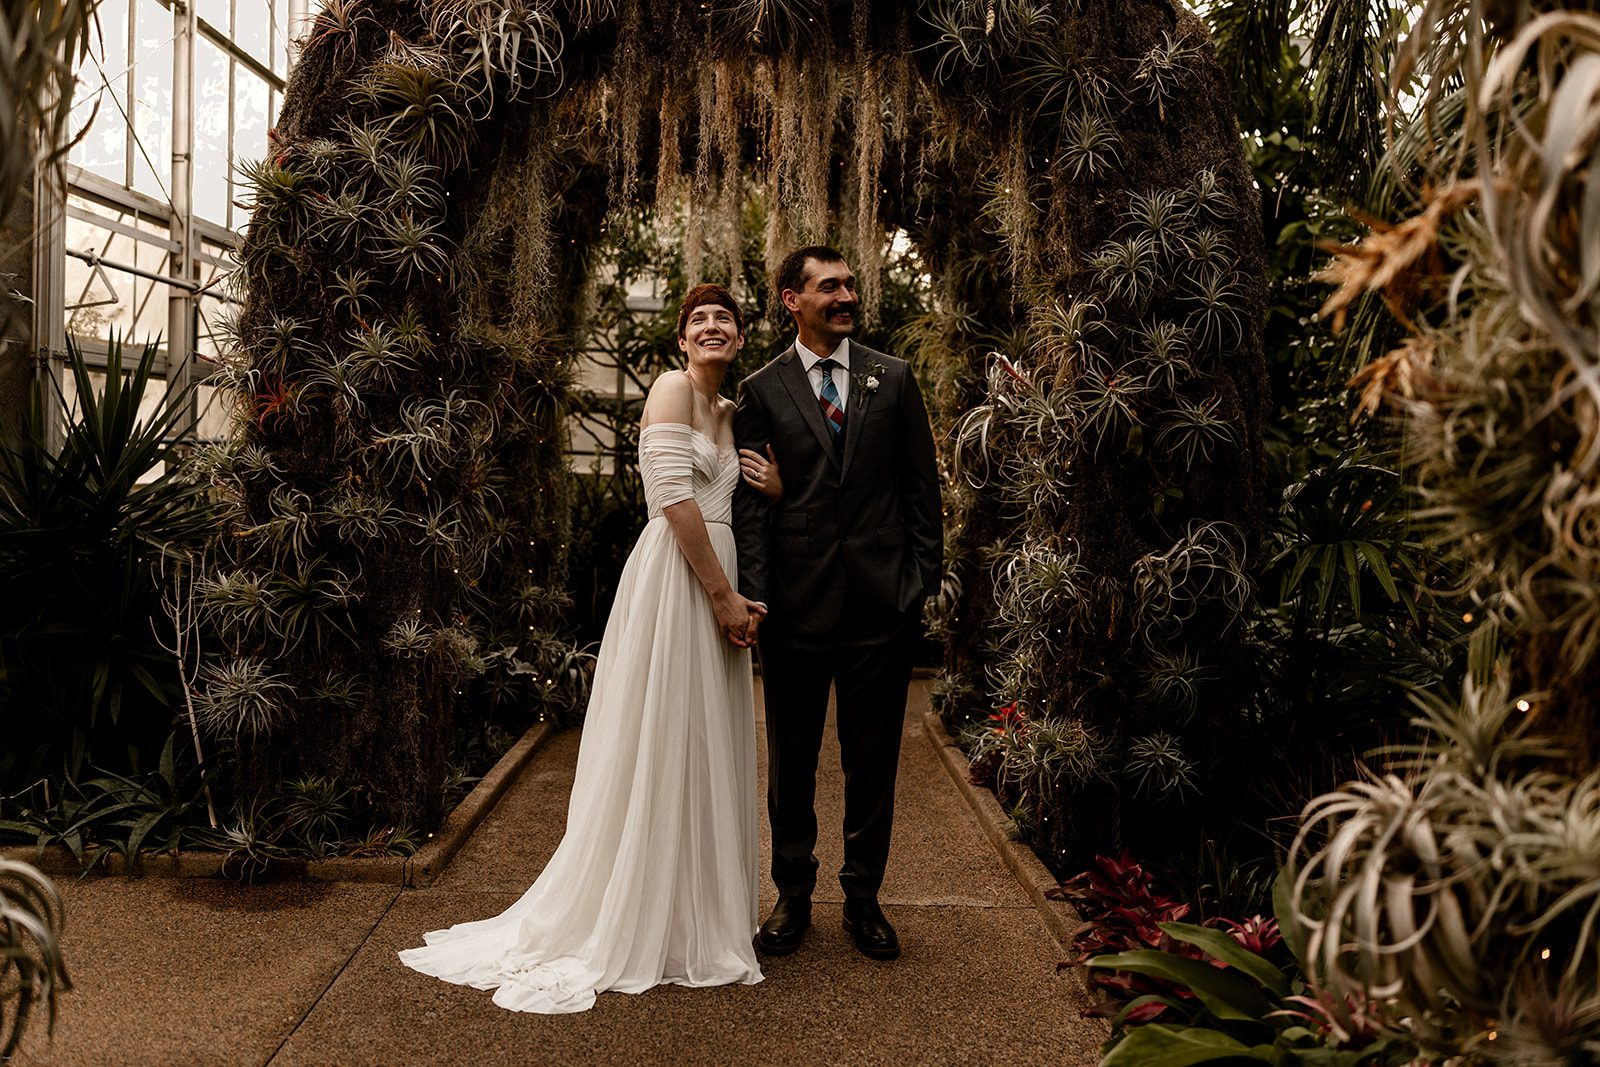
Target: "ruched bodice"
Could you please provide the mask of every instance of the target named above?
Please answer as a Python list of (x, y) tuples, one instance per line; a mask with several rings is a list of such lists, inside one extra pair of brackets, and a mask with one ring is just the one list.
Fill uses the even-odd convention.
[(662, 421), (641, 428), (639, 451), (641, 475), (650, 519), (661, 516), (665, 508), (691, 498), (695, 500), (706, 522), (729, 524), (732, 517), (732, 494), (740, 475), (735, 448), (720, 448), (708, 435), (685, 424)]

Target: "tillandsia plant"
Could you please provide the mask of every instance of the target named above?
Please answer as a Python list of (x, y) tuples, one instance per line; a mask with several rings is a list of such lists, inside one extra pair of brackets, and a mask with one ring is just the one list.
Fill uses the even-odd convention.
[(1589, 11), (1539, 11), (1543, 4), (1488, 12), (1438, 0), (1421, 11), (1401, 61), (1434, 74), (1424, 105), (1446, 137), (1436, 138), (1414, 214), (1396, 224), (1378, 223), (1360, 244), (1341, 248), (1327, 278), (1340, 284), (1327, 309), (1339, 316), (1361, 292), (1376, 291), (1407, 326), (1409, 337), (1357, 377), (1368, 406), (1392, 400), (1404, 422), (1407, 470), (1422, 497), (1428, 533), (1460, 563), (1474, 634), (1468, 676), (1458, 691), (1419, 694), (1418, 739), (1385, 769), (1316, 799), (1306, 810), (1294, 855), (1293, 924), (1306, 938), (1308, 976), (1330, 1006), (1375, 1004), (1384, 1027), (1415, 1041), (1427, 1056), (1513, 1063), (1586, 1062), (1600, 1038), (1600, 985), (1595, 938), (1600, 885), (1595, 878), (1597, 640), (1594, 589), (1600, 586), (1595, 532), (1597, 293), (1600, 288), (1600, 220), (1594, 194), (1600, 143), (1591, 105), (1600, 77), (1600, 17)]
[[(1496, 656), (1493, 627), (1485, 626), (1474, 639), (1471, 672), (1458, 697), (1418, 696), (1420, 742), (1396, 753), (1393, 767), (1319, 797), (1307, 807), (1291, 859), (1293, 919), (1313, 983), (1332, 1005), (1362, 1004), (1387, 1032), (1406, 1036), (1436, 1056), (1473, 1055), (1516, 1062), (1569, 1062), (1593, 1041), (1600, 883), (1593, 875), (1594, 813), (1600, 809), (1600, 784), (1593, 775), (1576, 776), (1555, 771), (1568, 752), (1539, 731), (1534, 698), (1513, 693), (1507, 662)], [(1332, 1016), (1348, 1022), (1341, 1007)]]
[(57, 993), (71, 989), (60, 945), (64, 916), (61, 899), (53, 884), (31, 865), (0, 858), (0, 1060), (7, 1060), (17, 1051), (37, 1011), (42, 1006), (48, 1031), (54, 1028)]

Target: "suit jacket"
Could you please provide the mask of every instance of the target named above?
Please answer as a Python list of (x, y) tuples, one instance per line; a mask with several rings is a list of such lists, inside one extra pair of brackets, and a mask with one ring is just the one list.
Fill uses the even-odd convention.
[[(775, 504), (740, 480), (733, 503), (740, 590), (747, 598), (768, 603), (775, 624), (801, 632), (824, 632), (839, 620), (848, 599), (852, 610), (886, 609), (909, 613), (939, 588), (943, 558), (942, 508), (932, 432), (916, 380), (907, 363), (852, 342), (843, 447), (836, 447), (802, 361), (792, 345), (741, 383), (733, 421), (738, 446), (762, 452), (771, 443), (784, 484), (784, 498)], [(864, 386), (870, 367), (878, 380), (876, 390)]]

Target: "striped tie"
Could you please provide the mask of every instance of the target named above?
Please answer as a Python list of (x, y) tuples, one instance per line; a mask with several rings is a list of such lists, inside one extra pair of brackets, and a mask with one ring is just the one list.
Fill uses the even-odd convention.
[(815, 366), (824, 373), (818, 401), (836, 444), (841, 440), (844, 426), (844, 413), (840, 405), (840, 399), (833, 380), (833, 371), (839, 364), (831, 358), (818, 361)]

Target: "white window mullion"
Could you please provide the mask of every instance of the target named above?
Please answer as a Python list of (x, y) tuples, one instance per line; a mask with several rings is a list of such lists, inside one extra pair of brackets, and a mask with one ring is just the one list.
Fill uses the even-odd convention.
[[(170, 275), (185, 281), (193, 281), (194, 214), (193, 209), (193, 161), (194, 127), (193, 72), (197, 16), (192, 3), (174, 2), (173, 7), (174, 33), (171, 132), (171, 206), (169, 232), (177, 247), (168, 257)], [(167, 373), (169, 378), (187, 379), (192, 361), (194, 325), (194, 296), (187, 286), (169, 286), (167, 325), (168, 342)]]

